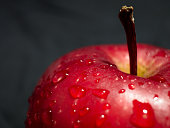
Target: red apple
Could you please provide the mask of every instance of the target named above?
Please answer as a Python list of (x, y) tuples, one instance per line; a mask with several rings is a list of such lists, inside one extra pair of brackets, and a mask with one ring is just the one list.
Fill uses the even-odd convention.
[[(130, 67), (128, 49), (126, 45), (105, 45), (91, 46), (78, 49), (67, 54), (52, 63), (45, 72), (38, 83), (32, 95), (29, 99), (30, 104), (25, 124), (26, 128), (93, 128), (97, 127), (106, 128), (133, 128), (137, 127), (142, 128), (170, 128), (170, 50), (144, 44), (137, 44), (138, 53), (137, 56), (138, 59), (137, 64), (137, 75), (132, 75), (136, 73), (135, 68), (135, 60), (133, 57)], [(132, 36), (131, 42), (135, 41), (134, 33), (131, 35), (126, 32), (128, 41), (128, 36)], [(127, 45), (131, 47), (135, 49), (135, 46)]]

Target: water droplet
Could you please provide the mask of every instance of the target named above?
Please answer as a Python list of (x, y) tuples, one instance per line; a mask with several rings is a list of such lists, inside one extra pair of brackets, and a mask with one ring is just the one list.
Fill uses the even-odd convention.
[(149, 103), (142, 103), (136, 100), (134, 100), (133, 103), (133, 113), (130, 118), (130, 121), (134, 126), (139, 127), (149, 127), (149, 128), (154, 126), (155, 120), (154, 111)]
[(123, 76), (121, 76), (119, 77), (123, 80), (124, 79)]
[(34, 113), (34, 116), (33, 117), (35, 121), (40, 119), (39, 114), (40, 113)]
[(162, 75), (156, 75), (149, 78), (149, 79), (162, 83), (163, 83), (167, 81)]
[(55, 104), (56, 104), (57, 101), (56, 100), (52, 100), (49, 105), (51, 107)]
[(80, 120), (76, 120), (73, 124), (73, 128), (80, 128), (80, 125), (81, 121)]
[(158, 101), (158, 95), (156, 93), (153, 98), (155, 102), (157, 99)]
[(168, 95), (170, 99), (170, 91), (168, 91)]
[(84, 96), (85, 96), (86, 92), (86, 89), (84, 87), (77, 85), (75, 85), (69, 88), (70, 95), (74, 98), (80, 98)]
[(47, 89), (46, 90), (45, 94), (44, 92), (45, 96), (44, 94), (45, 98), (47, 98), (51, 96), (53, 92)]
[(47, 109), (47, 110), (43, 112), (41, 116), (43, 123), (45, 123), (47, 126), (52, 124), (52, 110), (51, 109)]
[(124, 89), (121, 89), (120, 88), (119, 93), (123, 93), (127, 90)]
[(92, 93), (94, 93), (92, 94), (100, 98), (104, 99), (108, 98), (107, 97), (110, 92), (111, 91), (109, 91), (105, 89), (94, 89)]
[(142, 82), (138, 82), (139, 87), (140, 86), (144, 85), (144, 83)]
[(81, 109), (80, 108), (79, 115), (81, 116), (85, 116), (90, 110), (90, 108), (89, 107), (85, 107)]
[(109, 103), (105, 103), (103, 107), (104, 111), (105, 110), (111, 109), (111, 105)]
[(128, 83), (128, 88), (132, 90), (136, 89), (135, 88), (135, 85), (131, 83), (129, 85)]
[(41, 89), (41, 85), (37, 85), (34, 90), (35, 93), (38, 93), (40, 90)]
[(84, 62), (87, 63), (85, 64), (89, 66), (93, 64), (93, 60), (92, 59), (88, 59)]
[(95, 83), (99, 83), (100, 79), (99, 77), (98, 79), (94, 80)]
[(106, 115), (102, 114), (103, 115), (99, 115), (96, 119), (96, 126), (99, 127), (103, 125), (106, 119)]
[(54, 76), (52, 80), (53, 84), (56, 84), (64, 80), (68, 75), (68, 71), (64, 70), (57, 72)]
[(84, 61), (80, 59), (81, 64), (82, 62)]
[(77, 102), (74, 102), (72, 105), (72, 109), (77, 109)]
[(72, 116), (73, 115), (78, 112), (77, 111), (76, 109), (72, 109), (71, 112)]
[(57, 125), (57, 121), (56, 120), (52, 120), (52, 127), (55, 127)]
[(61, 109), (61, 106), (58, 110), (58, 114), (60, 114), (64, 111)]
[(95, 76), (100, 76), (100, 73), (93, 73), (93, 76), (97, 77)]
[(102, 69), (107, 69), (111, 66), (109, 65), (100, 65), (99, 67)]
[(116, 81), (120, 79), (118, 78), (117, 76), (115, 79)]
[(29, 117), (26, 121), (26, 123), (29, 127), (30, 126), (32, 125), (32, 121)]

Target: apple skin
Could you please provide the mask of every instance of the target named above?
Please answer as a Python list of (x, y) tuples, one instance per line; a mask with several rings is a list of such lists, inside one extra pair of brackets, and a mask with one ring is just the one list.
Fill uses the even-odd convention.
[(142, 128), (170, 128), (170, 50), (144, 44), (137, 44), (138, 52), (138, 66), (142, 69), (141, 73), (143, 77), (147, 77), (149, 78), (144, 78), (125, 73), (119, 70), (128, 68), (129, 63), (128, 50), (126, 45), (105, 45), (91, 46), (75, 50), (54, 61), (48, 68), (42, 76), (37, 85), (32, 95), (29, 99), (29, 108), (25, 125), (26, 128), (93, 128), (97, 127), (104, 128), (133, 128), (137, 127)]

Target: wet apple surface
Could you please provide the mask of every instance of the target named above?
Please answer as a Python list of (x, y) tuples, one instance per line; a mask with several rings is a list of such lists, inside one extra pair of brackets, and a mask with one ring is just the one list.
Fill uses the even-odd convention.
[(129, 54), (127, 45), (100, 45), (81, 48), (73, 51), (63, 56), (52, 63), (41, 77), (32, 95), (29, 99), (29, 108), (25, 124), (26, 128), (93, 128), (97, 127), (104, 128), (133, 128), (137, 127), (142, 128), (170, 128), (170, 50), (144, 44), (137, 44), (137, 75), (131, 74), (130, 68), (134, 68), (130, 65), (129, 58)]

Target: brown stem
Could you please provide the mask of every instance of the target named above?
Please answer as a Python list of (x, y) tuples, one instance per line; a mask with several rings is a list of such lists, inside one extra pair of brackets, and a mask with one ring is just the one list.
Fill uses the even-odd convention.
[(119, 18), (123, 26), (126, 33), (126, 36), (128, 48), (130, 61), (130, 74), (137, 75), (137, 53), (136, 38), (135, 26), (133, 14), (133, 8), (132, 6), (128, 7), (127, 6), (123, 6), (120, 11), (119, 14)]

